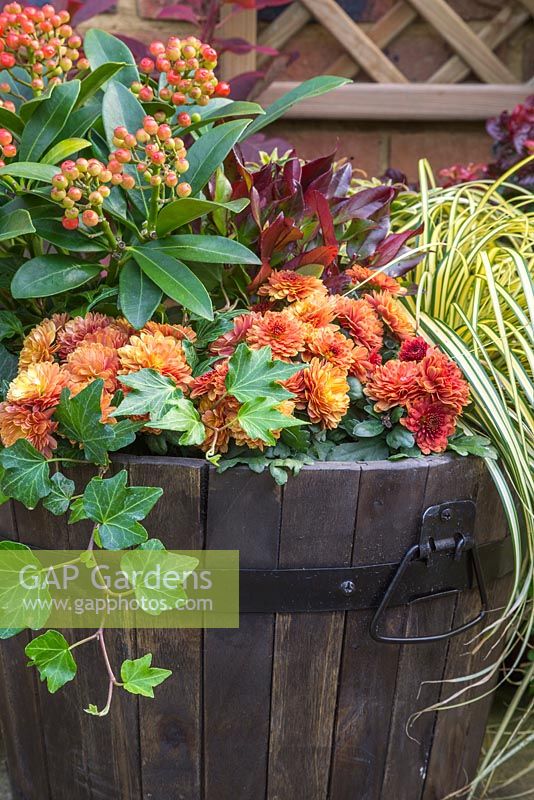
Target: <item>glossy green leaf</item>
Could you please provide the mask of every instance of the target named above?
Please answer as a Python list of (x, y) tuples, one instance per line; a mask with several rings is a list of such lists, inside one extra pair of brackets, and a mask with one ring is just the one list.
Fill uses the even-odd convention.
[(4, 241), (35, 232), (30, 215), (26, 210), (20, 209), (8, 214), (2, 214), (0, 217), (0, 241)]
[(53, 694), (76, 676), (77, 668), (68, 643), (60, 632), (50, 630), (31, 641), (25, 648), (25, 652), (30, 660), (30, 665), (37, 668), (42, 681), (46, 681), (49, 692)]
[(237, 415), (237, 421), (251, 439), (260, 439), (270, 445), (276, 445), (276, 440), (272, 432), (281, 429), (306, 424), (305, 422), (283, 414), (276, 407), (276, 401), (262, 397), (257, 397), (256, 399), (245, 402), (240, 408)]
[(156, 229), (158, 236), (162, 237), (209, 213), (220, 210), (238, 214), (249, 205), (249, 200), (245, 198), (222, 203), (190, 197), (177, 199), (164, 206), (158, 216)]
[(3, 344), (0, 344), (0, 381), (9, 383), (18, 372), (18, 360), (17, 356), (9, 352)]
[(267, 347), (252, 351), (246, 344), (242, 343), (236, 349), (230, 359), (226, 385), (228, 392), (241, 402), (251, 401), (260, 398), (266, 398), (280, 402), (292, 396), (279, 382), (289, 378), (302, 368), (302, 364), (293, 364), (272, 359), (271, 349)]
[(128, 88), (132, 82), (139, 80), (139, 75), (134, 58), (129, 48), (121, 41), (112, 35), (104, 31), (96, 29), (91, 29), (85, 34), (84, 45), (84, 51), (94, 73), (101, 65), (124, 63), (123, 67), (108, 79), (112, 78), (113, 82), (119, 82)]
[(108, 463), (108, 451), (114, 439), (113, 425), (101, 423), (101, 410), (100, 401), (103, 388), (103, 379), (96, 379), (73, 398), (68, 389), (64, 389), (61, 395), (60, 401), (55, 413), (55, 417), (59, 422), (59, 432), (69, 440), (80, 443), (83, 447), (86, 458), (96, 464), (104, 465)]
[(206, 434), (205, 428), (201, 420), (199, 413), (193, 404), (191, 400), (182, 397), (173, 402), (172, 406), (164, 415), (157, 417), (151, 414), (151, 420), (156, 428), (166, 431), (171, 431), (184, 432), (179, 440), (179, 444), (183, 446), (188, 446), (199, 445), (204, 441)]
[(152, 316), (162, 299), (162, 290), (148, 278), (134, 260), (130, 260), (122, 267), (119, 277), (119, 303), (123, 314), (136, 329), (141, 329)]
[(190, 165), (185, 177), (192, 187), (192, 193), (195, 195), (205, 187), (217, 167), (221, 164), (250, 124), (250, 120), (234, 120), (213, 128), (197, 139), (189, 150), (187, 159)]
[(72, 80), (55, 87), (50, 96), (40, 104), (25, 127), (21, 140), (19, 155), (21, 161), (38, 161), (61, 132), (76, 102), (80, 89), (80, 80)]
[[(121, 558), (121, 570), (127, 577), (141, 608), (153, 616), (158, 616), (166, 610), (176, 610), (180, 601), (184, 602), (188, 599), (182, 583), (195, 570), (199, 563), (198, 559), (190, 556), (180, 554), (170, 553), (156, 546), (146, 547), (147, 542), (135, 550), (129, 552)], [(154, 581), (151, 576), (158, 574), (158, 580)]]
[(43, 455), (38, 451), (25, 439), (19, 439), (16, 443), (0, 452), (0, 464), (6, 470), (0, 481), (1, 491), (7, 496), (18, 500), (30, 509), (35, 508), (40, 499), (47, 496), (53, 489), (49, 474), (49, 464)]
[(371, 461), (386, 460), (389, 455), (389, 448), (381, 435), (380, 437), (368, 438), (358, 442), (340, 444), (332, 448), (329, 452), (326, 458), (327, 461), (341, 462), (354, 461)]
[(79, 138), (68, 138), (70, 139), (65, 139), (52, 147), (41, 159), (41, 163), (50, 164), (54, 165), (67, 159), (79, 151), (83, 150), (91, 146), (91, 142), (85, 139)]
[(1, 310), (0, 313), (0, 340), (12, 338), (16, 336), (24, 336), (24, 329), (17, 315), (11, 311)]
[(106, 240), (102, 236), (94, 237), (86, 236), (80, 229), (72, 231), (64, 229), (59, 216), (53, 216), (55, 209), (49, 207), (47, 212), (50, 216), (31, 215), (37, 234), (46, 241), (51, 243), (57, 247), (63, 248), (73, 253), (79, 253), (83, 254), (94, 253), (99, 253), (103, 255), (109, 250), (109, 246)]
[(254, 121), (241, 136), (240, 140), (246, 139), (254, 135), (267, 126), (271, 124), (282, 116), (294, 105), (304, 100), (322, 95), (350, 82), (350, 79), (332, 76), (319, 76), (303, 82), (277, 100), (265, 110), (265, 114)]
[(98, 264), (88, 264), (81, 261), (76, 262), (73, 257), (53, 254), (40, 256), (28, 261), (19, 268), (12, 281), (11, 290), (14, 298), (24, 298), (45, 297), (68, 291), (85, 283), (99, 274), (103, 267)]
[(355, 424), (355, 425), (352, 431), (352, 435), (365, 438), (377, 436), (383, 432), (384, 428), (382, 422), (376, 419), (371, 419)]
[(25, 178), (31, 180), (35, 180), (48, 183), (51, 183), (53, 178), (58, 172), (57, 167), (33, 162), (26, 162), (22, 161), (12, 163), (0, 168), (0, 176), (5, 175), (16, 178)]
[(112, 78), (120, 71), (129, 65), (123, 61), (119, 63), (107, 61), (92, 69), (91, 73), (81, 81), (81, 86), (79, 96), (75, 106), (75, 110), (79, 108), (91, 98)]
[(0, 127), (4, 127), (19, 137), (22, 135), (24, 128), (24, 123), (18, 115), (4, 108), (0, 108)]
[(413, 447), (415, 443), (414, 435), (400, 425), (395, 425), (389, 432), (386, 437), (386, 442), (391, 449), (409, 449)]
[(151, 667), (152, 661), (152, 654), (147, 654), (141, 658), (134, 660), (127, 660), (123, 662), (121, 669), (121, 677), (125, 690), (131, 693), (140, 695), (151, 698), (154, 698), (153, 688), (159, 685), (172, 675), (172, 671), (165, 669)]
[(0, 628), (0, 639), (9, 638), (21, 630), (29, 628), (35, 630), (43, 627), (50, 616), (50, 607), (46, 605), (52, 600), (47, 584), (42, 581), (21, 581), (22, 570), (29, 567), (35, 576), (42, 570), (42, 564), (29, 547), (19, 542), (7, 541), (1, 541), (0, 546), (0, 603), (2, 622), (10, 627)]
[(183, 234), (168, 237), (153, 244), (154, 248), (181, 260), (215, 264), (262, 264), (260, 260), (255, 253), (240, 243), (222, 236)]
[(197, 315), (209, 319), (213, 319), (213, 312), (211, 300), (207, 291), (202, 283), (185, 264), (148, 243), (131, 249), (132, 255), (142, 270), (166, 295)]
[(74, 110), (70, 115), (62, 132), (62, 135), (67, 138), (77, 138), (84, 137), (87, 133), (95, 124), (101, 115), (101, 103), (91, 103), (83, 107)]

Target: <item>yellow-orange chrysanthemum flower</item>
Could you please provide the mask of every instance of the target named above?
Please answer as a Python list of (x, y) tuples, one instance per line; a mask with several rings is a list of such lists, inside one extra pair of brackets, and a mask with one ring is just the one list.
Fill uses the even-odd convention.
[(371, 355), (365, 347), (359, 345), (354, 348), (352, 362), (349, 371), (349, 375), (358, 379), (364, 385), (376, 367), (371, 360)]
[(201, 418), (206, 430), (206, 435), (201, 447), (206, 452), (211, 450), (218, 453), (225, 453), (228, 451), (230, 438), (230, 430), (227, 426), (230, 417), (234, 418), (238, 408), (238, 402), (233, 398), (227, 398), (221, 403), (215, 403), (207, 396), (203, 396), (199, 403), (199, 411)]
[(350, 400), (348, 396), (349, 388), (346, 377), (346, 371), (329, 363), (314, 357), (309, 363), (309, 367), (300, 373), (301, 387), (301, 397), (306, 401), (308, 416), (312, 422), (318, 424), (323, 428), (332, 429), (336, 428), (348, 409)]
[(100, 378), (104, 380), (104, 389), (112, 394), (118, 389), (117, 374), (120, 367), (119, 358), (115, 349), (102, 344), (85, 341), (67, 357), (66, 368), (69, 380), (69, 386), (75, 395), (94, 380)]
[(212, 369), (200, 376), (193, 378), (190, 387), (190, 396), (192, 400), (198, 397), (207, 396), (209, 400), (213, 401), (225, 394), (226, 390), (225, 380), (228, 373), (228, 358), (215, 364)]
[(255, 319), (246, 336), (246, 342), (253, 349), (259, 349), (266, 346), (270, 346), (274, 358), (287, 361), (299, 354), (304, 349), (305, 341), (305, 329), (301, 322), (290, 313), (289, 308), (280, 312), (268, 311), (262, 316)]
[(412, 323), (406, 312), (398, 300), (389, 293), (384, 291), (380, 292), (375, 291), (365, 296), (365, 301), (375, 310), (378, 315), (397, 338), (403, 340), (414, 335), (414, 328)]
[(422, 393), (418, 382), (420, 372), (418, 364), (410, 361), (406, 362), (393, 359), (377, 367), (366, 386), (364, 391), (367, 396), (375, 401), (374, 409), (381, 412), (386, 411), (397, 405), (404, 405)]
[(114, 348), (116, 350), (123, 346), (128, 342), (129, 336), (122, 328), (115, 325), (111, 325), (97, 330), (87, 334), (83, 339), (82, 344), (89, 343), (94, 343)]
[(222, 356), (231, 356), (237, 345), (245, 340), (247, 334), (255, 320), (261, 318), (260, 314), (254, 312), (242, 314), (236, 317), (233, 322), (233, 329), (223, 334), (210, 344), (210, 352)]
[(12, 403), (36, 404), (42, 411), (58, 404), (62, 389), (67, 386), (67, 376), (63, 368), (56, 363), (42, 362), (43, 363), (30, 364), (25, 370), (21, 371), (11, 383), (7, 393), (7, 400)]
[(57, 349), (56, 342), (56, 338), (57, 330), (55, 322), (51, 319), (45, 319), (38, 325), (31, 330), (29, 334), (25, 337), (19, 357), (19, 369), (23, 370), (31, 364), (41, 362), (52, 362), (54, 358), (54, 353)]
[(396, 279), (379, 270), (372, 270), (359, 265), (354, 265), (346, 270), (346, 274), (351, 277), (352, 281), (355, 285), (363, 284), (362, 289), (378, 289), (396, 295), (406, 294), (406, 289), (404, 289)]
[(321, 280), (313, 276), (300, 274), (297, 272), (289, 270), (281, 270), (272, 272), (265, 283), (259, 289), (257, 294), (267, 296), (273, 300), (285, 300), (290, 303), (308, 298), (313, 294), (324, 295), (328, 294), (326, 288)]
[(172, 377), (180, 389), (185, 390), (191, 381), (191, 369), (187, 362), (181, 342), (175, 338), (166, 336), (159, 332), (153, 333), (141, 333), (137, 336), (132, 336), (128, 344), (118, 350), (118, 354), (121, 364), (120, 374), (127, 374), (131, 372), (136, 372), (144, 368), (151, 368), (163, 375)]
[(159, 323), (154, 321), (148, 321), (142, 331), (152, 333), (159, 332), (166, 336), (171, 336), (181, 341), (186, 340), (193, 342), (197, 339), (196, 332), (191, 327), (178, 324)]
[(334, 326), (326, 326), (326, 327), (315, 329), (311, 328), (306, 339), (306, 349), (303, 355), (304, 360), (308, 361), (315, 357), (319, 357), (348, 372), (353, 364), (355, 346), (353, 341), (347, 337)]
[(305, 299), (293, 303), (287, 310), (302, 323), (306, 323), (316, 328), (323, 327), (332, 323), (335, 316), (335, 300), (333, 296), (324, 295), (320, 293), (315, 293)]
[(52, 452), (57, 446), (57, 442), (54, 436), (58, 423), (51, 419), (55, 408), (42, 409), (36, 406), (15, 403), (3, 402), (0, 406), (0, 436), (2, 443), (5, 447), (10, 447), (20, 439), (24, 439), (28, 441), (47, 458), (52, 457)]
[(338, 322), (348, 331), (357, 344), (362, 345), (371, 351), (378, 349), (382, 346), (383, 330), (382, 323), (373, 309), (364, 299), (353, 299), (339, 296), (336, 300), (336, 314)]

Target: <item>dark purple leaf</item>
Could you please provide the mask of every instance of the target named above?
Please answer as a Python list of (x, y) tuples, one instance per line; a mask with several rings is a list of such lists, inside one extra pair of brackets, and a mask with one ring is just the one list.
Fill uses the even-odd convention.
[(231, 79), (231, 100), (246, 100), (251, 94), (258, 81), (262, 79), (265, 73), (261, 71), (252, 71), (243, 73)]
[(411, 230), (396, 234), (391, 234), (376, 248), (375, 255), (372, 260), (372, 267), (377, 268), (385, 266), (394, 260), (409, 239), (422, 232), (423, 226), (417, 229)]
[(72, 18), (72, 24), (75, 26), (97, 15), (110, 10), (116, 5), (116, 0), (89, 0), (84, 3), (74, 14)]
[(380, 210), (389, 204), (396, 194), (396, 190), (392, 187), (386, 186), (378, 186), (358, 192), (354, 195), (338, 204), (335, 213), (335, 220), (336, 224), (347, 222), (355, 218), (362, 219), (367, 219)]
[(142, 42), (136, 39), (123, 34), (115, 34), (117, 38), (124, 42), (129, 48), (134, 56), (135, 60), (139, 60), (146, 56), (147, 52), (147, 46)]
[(215, 39), (213, 43), (220, 53), (229, 52), (236, 54), (246, 54), (253, 51), (262, 53), (271, 56), (277, 56), (279, 51), (271, 47), (253, 44), (241, 38), (235, 37), (233, 38)]
[(328, 199), (337, 198), (342, 198), (346, 197), (351, 182), (353, 171), (351, 164), (347, 163), (336, 170), (332, 176), (326, 195)]
[(183, 4), (176, 4), (171, 6), (164, 8), (159, 12), (158, 17), (160, 19), (168, 19), (189, 22), (197, 26), (199, 22), (199, 17), (191, 7)]

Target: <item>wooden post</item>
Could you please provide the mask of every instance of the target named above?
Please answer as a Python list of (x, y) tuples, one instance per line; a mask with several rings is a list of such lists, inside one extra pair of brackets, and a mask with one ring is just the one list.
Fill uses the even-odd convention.
[[(257, 38), (257, 18), (255, 10), (227, 12), (223, 10), (222, 14), (227, 13), (227, 17), (219, 31), (219, 38), (238, 38), (243, 39), (252, 44), (256, 44)], [(242, 73), (256, 70), (256, 53), (253, 49), (250, 53), (241, 55), (228, 52), (221, 57), (221, 75), (228, 80)]]

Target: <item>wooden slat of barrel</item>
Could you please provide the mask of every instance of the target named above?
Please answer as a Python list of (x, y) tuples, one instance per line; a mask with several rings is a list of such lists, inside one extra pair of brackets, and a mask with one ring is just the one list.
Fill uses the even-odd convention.
[[(204, 748), (205, 800), (253, 800), (264, 797), (267, 766), (274, 627), (274, 614), (246, 614), (241, 616), (239, 630), (206, 630), (204, 636)], [(210, 470), (206, 547), (213, 549), (240, 549), (240, 566), (251, 568), (275, 568), (277, 563), (282, 493), (269, 474), (257, 475), (245, 469), (235, 469), (222, 474)]]
[[(390, 724), (388, 752), (381, 796), (382, 800), (390, 800), (401, 785), (407, 799), (420, 800), (427, 774), (436, 716), (434, 712), (425, 713), (419, 716), (407, 733), (407, 726), (413, 713), (431, 706), (439, 699), (450, 641), (445, 640), (431, 643), (402, 646), (399, 661), (398, 676)], [(475, 459), (441, 459), (429, 471), (424, 496), (424, 508), (450, 500), (461, 499), (476, 500), (481, 476), (482, 462)], [(416, 601), (408, 606), (407, 634), (417, 636), (443, 632), (452, 628), (458, 593), (452, 592), (445, 595)]]
[[(349, 612), (343, 650), (343, 660), (338, 705), (335, 743), (333, 752), (330, 797), (335, 800), (376, 800), (380, 795), (387, 751), (387, 734), (396, 686), (400, 646), (376, 643), (369, 635), (369, 626), (375, 611)], [(417, 540), (421, 519), (429, 462), (397, 462), (394, 472), (389, 464), (367, 464), (362, 467), (352, 561), (354, 566), (399, 560), (409, 546)], [(389, 635), (405, 635), (406, 609), (395, 608), (388, 612), (383, 631)]]
[[(152, 651), (154, 666), (171, 669), (174, 674), (157, 689), (154, 699), (139, 698), (141, 765), (141, 790), (138, 797), (148, 800), (198, 800), (201, 792), (201, 739), (202, 631), (191, 629), (146, 629), (137, 631), (137, 658)], [(160, 538), (168, 549), (197, 550), (204, 548), (204, 515), (203, 511), (207, 466), (204, 462), (197, 460), (151, 458), (142, 460), (130, 459), (129, 466), (130, 485), (145, 485), (162, 487), (164, 495), (143, 523), (153, 538)]]
[[(88, 785), (89, 779), (82, 746), (82, 719), (84, 715), (80, 708), (81, 699), (76, 681), (72, 682), (53, 695), (49, 693), (44, 683), (38, 682), (38, 691), (48, 766), (50, 790), (53, 800), (72, 800), (78, 780), (82, 786)], [(69, 543), (65, 521), (53, 516), (40, 506), (31, 511), (20, 504), (15, 502), (15, 517), (20, 540), (26, 544), (38, 547), (63, 550), (68, 549)], [(29, 798), (38, 800), (39, 788), (37, 784)], [(71, 636), (71, 631), (62, 631), (68, 640)]]
[[(343, 613), (277, 614), (273, 675), (270, 742), (269, 747), (268, 800), (324, 800), (327, 792), (345, 617), (344, 612)], [(360, 465), (332, 465), (328, 471), (320, 467), (309, 469), (289, 481), (284, 490), (279, 567), (343, 566), (350, 565), (361, 469)]]
[[(486, 717), (493, 698), (489, 696), (474, 704), (463, 705), (438, 714), (433, 736), (433, 743), (422, 800), (439, 800), (448, 793), (462, 788), (473, 775), (477, 764), (486, 725)], [(512, 587), (512, 576), (507, 576), (489, 586), (489, 598), (492, 611), (486, 620), (465, 635), (451, 639), (444, 679), (449, 680), (477, 672), (495, 661), (502, 649), (502, 643), (497, 646), (487, 658), (489, 648), (495, 646), (495, 638), (481, 648), (477, 648), (476, 636), (490, 622), (494, 621), (499, 612), (495, 610), (505, 605)], [(501, 540), (507, 531), (504, 511), (498, 493), (488, 470), (483, 469), (477, 499), (477, 512), (475, 530), (476, 541), (480, 543)], [(480, 597), (477, 589), (459, 594), (454, 621), (455, 627), (478, 614), (480, 607)], [(497, 674), (492, 679), (474, 691), (468, 691), (452, 704), (484, 694), (496, 683)], [(463, 688), (466, 684), (444, 683), (441, 690), (440, 700), (444, 700)]]
[[(30, 636), (26, 631), (16, 636), (0, 643), (0, 668), (2, 675), (0, 682), (0, 704), (2, 708), (2, 730), (14, 795), (14, 800), (24, 800), (35, 797), (35, 786), (39, 787), (42, 800), (50, 798), (46, 755), (41, 727), (41, 718), (36, 673), (23, 667), (27, 660), (23, 650), (30, 640)], [(18, 541), (13, 503), (10, 501), (0, 506), (0, 540)], [(23, 715), (21, 709), (26, 710)]]

